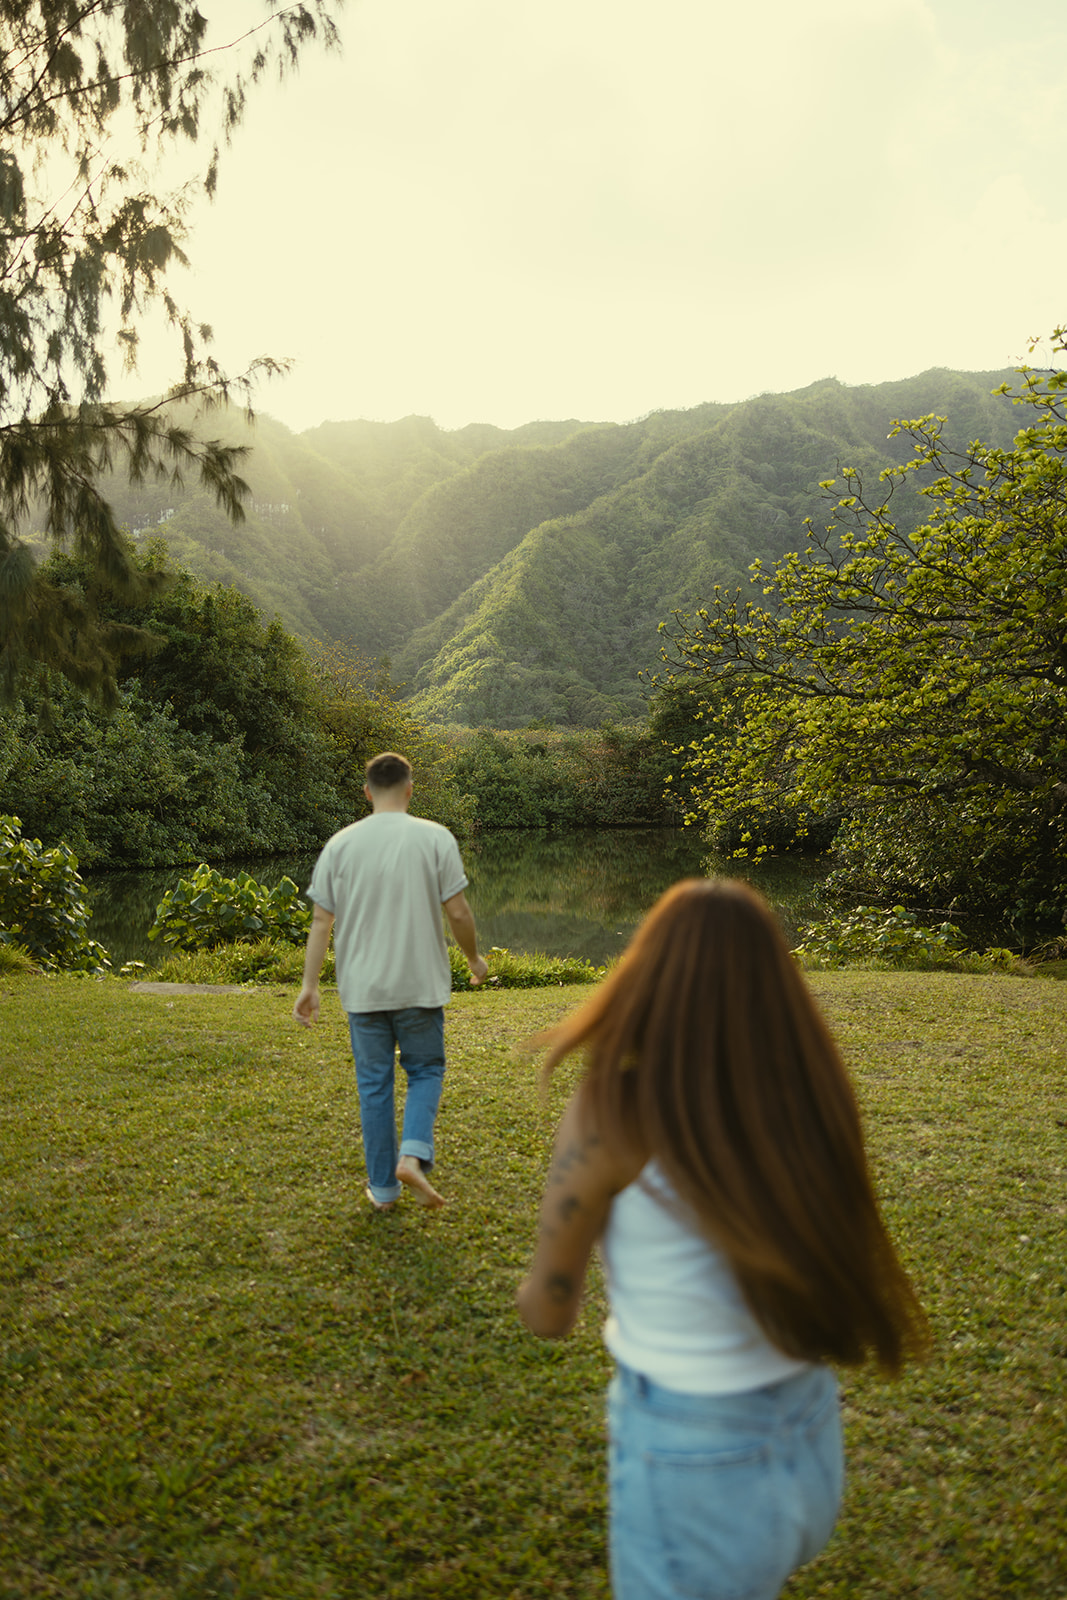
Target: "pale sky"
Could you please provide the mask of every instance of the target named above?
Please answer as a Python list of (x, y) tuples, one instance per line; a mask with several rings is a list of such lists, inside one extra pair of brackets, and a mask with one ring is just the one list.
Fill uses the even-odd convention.
[[(323, 421), (429, 415), (446, 430), (481, 421), (509, 428), (540, 417), (624, 421), (655, 411), (796, 388), (828, 375), (854, 385), (907, 377), (932, 366), (991, 370), (1026, 359), (1028, 341), (1067, 321), (1067, 3), (1054, 0), (782, 0), (655, 0), (349, 0), (341, 14), (342, 55), (309, 51), (296, 78), (260, 86), (221, 169), (217, 200), (197, 210), (189, 249), (193, 270), (174, 274), (171, 290), (216, 331), (215, 354), (233, 371), (263, 352), (294, 359), (293, 373), (262, 388), (257, 407), (298, 431)], [(212, 43), (222, 43), (262, 10), (261, 0), (207, 0)], [(122, 395), (158, 391), (176, 373), (147, 340), (139, 380)]]

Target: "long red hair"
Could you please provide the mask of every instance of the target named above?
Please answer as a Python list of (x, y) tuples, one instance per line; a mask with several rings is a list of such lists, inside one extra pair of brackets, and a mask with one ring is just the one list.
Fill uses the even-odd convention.
[(751, 1310), (770, 1339), (786, 1353), (808, 1360), (859, 1364), (872, 1357), (890, 1374), (927, 1345), (926, 1320), (881, 1218), (868, 1167), (858, 1104), (837, 1047), (764, 899), (741, 881), (690, 879), (676, 884), (653, 906), (617, 967), (584, 1005), (534, 1041), (547, 1048), (546, 1075), (570, 1052), (584, 1048), (587, 1066), (580, 1093), (595, 1132), (621, 1153), (655, 1159), (681, 1203), (731, 1263)]

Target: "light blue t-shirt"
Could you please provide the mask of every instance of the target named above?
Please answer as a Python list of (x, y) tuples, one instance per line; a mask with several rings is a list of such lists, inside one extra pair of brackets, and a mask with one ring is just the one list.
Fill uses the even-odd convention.
[(344, 828), (327, 841), (314, 868), (308, 896), (335, 917), (333, 936), (339, 998), (346, 1013), (444, 1006), (451, 996), (451, 976), (440, 906), (468, 885), (457, 843), (449, 831), (441, 825), (400, 812), (378, 812)]

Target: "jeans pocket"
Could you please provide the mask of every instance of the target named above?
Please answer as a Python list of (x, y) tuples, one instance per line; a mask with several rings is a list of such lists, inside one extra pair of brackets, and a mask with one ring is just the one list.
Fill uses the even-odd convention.
[(777, 1595), (792, 1567), (787, 1524), (775, 1486), (771, 1453), (761, 1445), (709, 1453), (648, 1451), (645, 1456), (650, 1498), (662, 1544), (664, 1561), (677, 1594), (707, 1600), (767, 1600)]

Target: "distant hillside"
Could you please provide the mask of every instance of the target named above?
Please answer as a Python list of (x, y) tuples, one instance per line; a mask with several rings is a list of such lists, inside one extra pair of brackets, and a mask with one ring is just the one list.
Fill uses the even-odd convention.
[[(234, 584), (299, 635), (355, 642), (351, 617), (356, 576), (387, 550), (411, 508), (440, 481), (463, 471), (487, 450), (511, 444), (516, 437), (554, 444), (582, 426), (578, 422), (534, 424), (510, 434), (491, 427), (472, 427), (447, 435), (426, 418), (411, 417), (391, 424), (329, 422), (298, 436), (266, 415), (250, 427), (240, 412), (212, 413), (200, 423), (204, 433), (250, 449), (241, 471), (250, 488), (245, 521), (235, 528), (202, 489), (177, 490), (165, 485), (132, 486), (116, 474), (105, 487), (119, 518), (142, 540), (161, 536), (176, 558), (206, 581)], [(378, 653), (371, 641), (362, 646)]]
[[(756, 556), (770, 561), (803, 544), (803, 518), (826, 509), (818, 483), (851, 464), (873, 485), (881, 468), (908, 455), (908, 441), (887, 438), (893, 420), (933, 413), (945, 416), (949, 443), (1009, 443), (1019, 414), (992, 389), (1015, 374), (932, 371), (906, 381), (850, 389), (829, 378), (794, 393), (654, 414), (628, 425), (540, 421), (512, 431), (479, 424), (449, 433), (418, 416), (391, 423), (329, 422), (298, 436), (266, 417), (250, 431), (238, 415), (226, 415), (212, 431), (252, 447), (243, 473), (251, 486), (247, 522), (234, 529), (201, 492), (134, 489), (117, 479), (108, 488), (119, 515), (140, 537), (163, 536), (177, 559), (208, 581), (234, 583), (300, 635), (338, 640), (391, 663), (393, 675), (426, 720), (510, 727), (541, 718), (571, 726), (641, 715), (643, 702), (638, 672), (658, 659), (657, 624), (673, 610), (694, 608), (718, 583), (739, 586)], [(921, 502), (911, 490), (894, 501), (902, 524), (915, 525)]]

